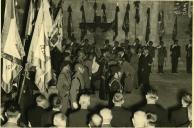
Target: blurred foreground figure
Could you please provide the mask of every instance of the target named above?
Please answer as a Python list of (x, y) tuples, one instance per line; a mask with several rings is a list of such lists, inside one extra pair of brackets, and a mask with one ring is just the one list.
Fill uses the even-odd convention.
[(142, 111), (137, 111), (136, 113), (135, 111), (133, 118), (132, 117), (133, 126), (136, 128), (142, 128), (146, 127), (147, 123), (147, 120), (146, 113)]
[(53, 118), (53, 125), (57, 128), (61, 128), (61, 127), (65, 128), (66, 126), (66, 116), (62, 113), (56, 113)]
[(79, 104), (81, 108), (78, 110), (70, 114), (68, 120), (68, 126), (71, 127), (87, 127), (88, 125), (88, 113), (89, 115), (88, 107), (90, 104), (90, 96), (84, 94), (82, 95), (81, 95), (79, 100)]
[(111, 127), (111, 121), (113, 117), (112, 114), (111, 110), (107, 108), (103, 108), (105, 109), (100, 110), (100, 114), (102, 118), (103, 122), (102, 120), (102, 127)]
[(94, 114), (93, 116), (92, 114), (91, 120), (92, 121), (90, 121), (88, 126), (91, 128), (97, 127), (101, 127), (102, 123), (102, 119), (98, 114)]

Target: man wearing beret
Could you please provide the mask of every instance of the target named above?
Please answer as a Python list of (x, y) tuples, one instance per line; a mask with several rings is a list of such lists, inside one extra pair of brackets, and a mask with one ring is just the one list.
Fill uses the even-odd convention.
[(132, 127), (132, 124), (131, 119), (132, 115), (131, 112), (123, 108), (122, 107), (123, 103), (124, 105), (124, 97), (122, 93), (115, 93), (115, 94), (112, 100), (114, 104), (114, 107), (111, 109), (113, 117), (111, 121), (111, 126), (116, 127)]

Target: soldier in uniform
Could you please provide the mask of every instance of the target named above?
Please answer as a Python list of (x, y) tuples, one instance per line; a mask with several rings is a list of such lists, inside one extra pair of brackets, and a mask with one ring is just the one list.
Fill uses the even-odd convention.
[(192, 71), (192, 40), (190, 40), (189, 44), (187, 44), (185, 48), (186, 52), (186, 69), (187, 73), (191, 73)]
[(140, 57), (139, 62), (139, 84), (142, 85), (143, 85), (143, 91), (146, 92), (149, 90), (150, 86), (149, 78), (150, 74), (150, 68), (152, 64), (152, 59), (149, 54), (148, 49), (145, 47), (143, 51), (143, 53)]
[(118, 65), (114, 65), (112, 66), (111, 67), (111, 71), (112, 77), (109, 82), (109, 106), (111, 107), (115, 106), (114, 105), (112, 101), (113, 97), (116, 92), (118, 92), (122, 93), (123, 91), (123, 87), (121, 83), (121, 79), (122, 75), (120, 67)]
[[(155, 55), (155, 47), (153, 46), (153, 42), (151, 41), (149, 41), (147, 48), (148, 48), (149, 54), (153, 61), (154, 61)], [(150, 70), (151, 72), (151, 69)]]
[(70, 67), (70, 62), (66, 61), (67, 62), (63, 62), (63, 65), (62, 70), (59, 75), (57, 84), (58, 94), (62, 101), (62, 112), (65, 114), (67, 110), (70, 106), (69, 101), (69, 94), (71, 86), (71, 79), (72, 73)]
[(164, 42), (162, 41), (160, 41), (160, 45), (157, 47), (158, 51), (158, 73), (163, 73), (163, 68), (165, 60), (167, 56), (167, 51), (165, 45), (164, 47)]
[(73, 108), (73, 109), (77, 109), (78, 107), (77, 101), (78, 95), (79, 95), (84, 92), (84, 86), (85, 84), (83, 76), (84, 70), (84, 69), (83, 65), (78, 63), (78, 64), (75, 65), (74, 70), (75, 68), (75, 73), (72, 79), (71, 87), (70, 92), (70, 96), (71, 104)]
[(178, 62), (180, 59), (181, 53), (181, 49), (179, 48), (181, 48), (178, 44), (178, 40), (176, 40), (173, 42), (175, 43), (170, 46), (171, 57), (172, 69), (172, 73), (177, 73), (178, 63)]

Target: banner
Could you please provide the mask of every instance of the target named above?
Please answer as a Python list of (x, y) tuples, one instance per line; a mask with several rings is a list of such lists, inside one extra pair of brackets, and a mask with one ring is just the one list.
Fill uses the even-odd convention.
[(49, 81), (52, 79), (51, 69), (50, 48), (48, 43), (49, 39), (49, 36), (52, 29), (52, 21), (51, 16), (49, 10), (49, 4), (47, 0), (42, 0), (35, 25), (34, 33), (33, 34), (27, 61), (33, 66), (36, 67), (35, 83), (41, 92), (45, 92), (47, 90)]
[(174, 25), (172, 36), (172, 39), (173, 41), (177, 39), (177, 16), (176, 14)]
[(125, 38), (129, 37), (128, 36), (129, 30), (129, 13), (130, 7), (129, 2), (127, 5), (125, 14), (122, 28), (125, 33)]
[(146, 43), (149, 41), (150, 29), (150, 8), (148, 8), (147, 11), (147, 20), (146, 33), (145, 39)]
[(162, 40), (162, 36), (163, 37), (165, 32), (164, 25), (164, 13), (162, 10), (160, 13), (159, 11), (158, 18), (158, 31), (159, 39)]
[(21, 65), (23, 56), (25, 56), (24, 50), (20, 37), (17, 26), (16, 22), (15, 7), (14, 0), (7, 0), (6, 3), (4, 19), (4, 23), (2, 31), (2, 56), (3, 60), (2, 83), (2, 89), (7, 93), (9, 93), (12, 89), (12, 85), (14, 80), (18, 75), (22, 69), (22, 67)]
[(87, 33), (86, 19), (85, 14), (84, 6), (82, 5), (80, 9), (80, 10), (82, 13), (82, 22), (84, 25), (85, 26), (81, 28), (81, 41), (82, 41)]

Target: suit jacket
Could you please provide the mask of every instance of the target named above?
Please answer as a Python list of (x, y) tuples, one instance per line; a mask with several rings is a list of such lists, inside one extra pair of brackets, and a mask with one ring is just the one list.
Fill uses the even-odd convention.
[(42, 115), (41, 120), (41, 126), (43, 127), (52, 126), (53, 124), (53, 122), (54, 114), (58, 112), (59, 111), (50, 110), (46, 112), (44, 112), (46, 113)]
[(189, 45), (188, 43), (185, 47), (186, 53), (186, 57), (188, 58), (192, 58), (192, 44)]
[(131, 120), (132, 115), (130, 111), (128, 111), (121, 107), (113, 107), (111, 111), (112, 111), (112, 113), (113, 117), (111, 122), (111, 126), (116, 127), (131, 127), (133, 126)]
[(181, 49), (179, 48), (182, 48), (178, 45), (172, 45), (170, 46), (171, 56), (173, 58), (179, 58), (181, 55)]
[(28, 112), (27, 116), (28, 120), (30, 123), (32, 127), (41, 127), (41, 122), (42, 114), (43, 116), (46, 112), (47, 111), (42, 108), (43, 107), (36, 106), (32, 108), (28, 111)]
[(180, 127), (187, 126), (188, 121), (189, 123), (188, 115), (188, 111), (186, 107), (182, 107), (180, 108), (179, 108), (171, 112), (170, 120), (173, 126), (176, 127)]
[(158, 61), (159, 65), (163, 64), (164, 62), (164, 58), (167, 57), (167, 52), (166, 47), (160, 45), (158, 48)]
[(156, 125), (157, 127), (161, 127), (168, 126), (168, 116), (167, 112), (164, 108), (159, 105), (155, 104), (147, 104), (143, 106), (138, 110), (142, 110), (147, 113), (148, 112), (152, 113), (157, 115), (157, 120)]
[(68, 120), (68, 127), (87, 127), (88, 125), (88, 117), (89, 111), (87, 110), (81, 109), (77, 111), (70, 114)]

